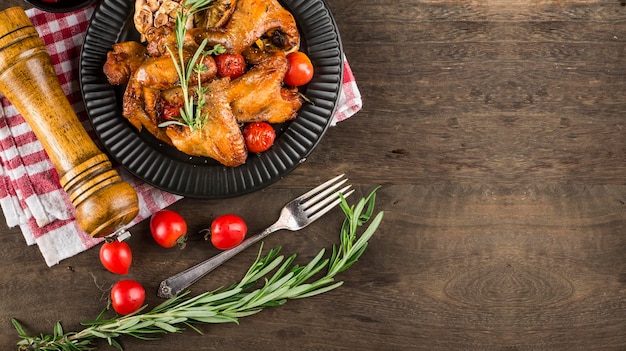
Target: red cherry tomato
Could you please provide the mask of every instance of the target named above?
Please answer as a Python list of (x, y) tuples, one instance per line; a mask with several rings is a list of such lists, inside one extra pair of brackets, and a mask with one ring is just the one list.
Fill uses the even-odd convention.
[(312, 78), (314, 73), (314, 69), (312, 64), (309, 58), (305, 53), (301, 52), (293, 52), (287, 55), (289, 67), (284, 79), (284, 83), (290, 86), (301, 86), (307, 84)]
[(124, 315), (132, 313), (138, 310), (143, 304), (145, 300), (145, 290), (141, 284), (133, 280), (121, 280), (112, 286), (111, 295), (111, 302), (114, 309), (117, 313)]
[(244, 74), (246, 69), (246, 63), (243, 55), (239, 54), (220, 54), (215, 57), (215, 61), (217, 68), (217, 74), (222, 77), (230, 77), (230, 79), (234, 79)]
[(128, 273), (132, 260), (132, 252), (127, 242), (114, 240), (112, 241), (105, 241), (101, 247), (99, 254), (100, 260), (104, 267), (112, 273), (124, 275)]
[(155, 241), (161, 246), (167, 248), (171, 248), (175, 246), (184, 247), (184, 242), (186, 238), (187, 230), (187, 226), (186, 222), (182, 216), (175, 212), (170, 210), (160, 210), (153, 214), (150, 221), (150, 227), (151, 233)]
[(211, 224), (210, 235), (212, 244), (217, 248), (221, 250), (226, 250), (234, 247), (240, 244), (244, 239), (247, 232), (247, 226), (242, 218), (233, 214), (228, 214), (217, 217)]
[(254, 122), (246, 125), (244, 129), (243, 134), (246, 144), (248, 151), (256, 153), (263, 152), (270, 148), (273, 144), (276, 137), (276, 134), (273, 128), (269, 123), (265, 122)]
[(162, 111), (161, 118), (165, 121), (169, 121), (179, 119), (181, 114), (180, 115), (180, 110), (182, 107), (182, 105), (173, 104), (168, 102), (163, 102), (162, 107)]

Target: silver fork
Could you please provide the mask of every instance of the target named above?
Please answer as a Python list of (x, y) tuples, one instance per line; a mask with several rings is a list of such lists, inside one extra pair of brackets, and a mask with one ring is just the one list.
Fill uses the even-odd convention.
[(348, 179), (343, 179), (344, 173), (329, 180), (286, 204), (282, 209), (278, 220), (273, 224), (261, 232), (245, 240), (234, 248), (222, 252), (200, 263), (161, 282), (157, 293), (158, 297), (167, 298), (174, 297), (213, 270), (248, 247), (266, 237), (273, 232), (284, 229), (295, 231), (302, 229), (322, 216), (339, 204), (341, 200), (338, 194), (342, 194), (346, 198), (355, 191), (350, 189), (352, 185), (344, 185)]

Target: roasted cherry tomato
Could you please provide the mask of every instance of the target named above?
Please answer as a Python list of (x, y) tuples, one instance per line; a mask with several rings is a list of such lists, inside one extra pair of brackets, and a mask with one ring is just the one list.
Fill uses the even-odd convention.
[(284, 83), (290, 86), (301, 86), (307, 84), (312, 78), (314, 73), (314, 69), (312, 64), (309, 58), (305, 53), (301, 52), (293, 52), (287, 55), (289, 67), (284, 79)]
[(132, 260), (132, 253), (128, 244), (123, 241), (111, 240), (107, 239), (101, 246), (99, 254), (100, 260), (104, 267), (112, 273), (124, 275), (128, 273)]
[(160, 210), (153, 214), (150, 221), (150, 227), (151, 233), (155, 241), (161, 246), (167, 248), (171, 248), (177, 245), (182, 248), (186, 239), (187, 230), (187, 226), (186, 222), (182, 216), (175, 212), (170, 210)]
[(233, 214), (228, 214), (217, 217), (212, 223), (210, 231), (210, 238), (213, 245), (220, 250), (225, 250), (230, 249), (240, 244), (244, 239), (247, 232), (247, 226), (242, 218)]
[(244, 128), (243, 135), (245, 140), (248, 151), (256, 153), (263, 152), (270, 148), (273, 144), (276, 137), (276, 134), (273, 128), (269, 123), (265, 122), (254, 122), (247, 124)]
[(243, 55), (239, 54), (220, 54), (215, 57), (215, 61), (217, 68), (217, 74), (222, 77), (230, 77), (230, 79), (234, 79), (244, 74), (246, 69), (246, 63)]
[(163, 102), (162, 107), (162, 111), (161, 118), (165, 121), (175, 120), (180, 118), (180, 110), (182, 107), (182, 105), (172, 104), (168, 102)]
[(117, 313), (124, 315), (132, 313), (138, 310), (143, 304), (145, 300), (145, 290), (141, 284), (133, 280), (122, 280), (113, 285), (111, 292), (111, 302), (114, 309)]

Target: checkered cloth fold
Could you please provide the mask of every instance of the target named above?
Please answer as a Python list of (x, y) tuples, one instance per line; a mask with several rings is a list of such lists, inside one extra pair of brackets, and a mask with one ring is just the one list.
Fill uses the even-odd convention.
[[(93, 247), (103, 240), (91, 237), (79, 228), (74, 218), (74, 209), (68, 196), (60, 186), (58, 175), (47, 154), (29, 126), (10, 102), (0, 95), (0, 204), (8, 227), (19, 226), (28, 245), (37, 245), (47, 265), (52, 266), (67, 258)], [(96, 140), (87, 117), (80, 90), (78, 78), (78, 60), (86, 29), (95, 5), (65, 14), (46, 13), (36, 9), (30, 9), (26, 12), (45, 44), (64, 92), (87, 132)], [(139, 198), (140, 213), (128, 227), (148, 218), (153, 213), (174, 203), (183, 197), (154, 188), (131, 175), (121, 168), (117, 168), (121, 177), (135, 188)], [(350, 117), (360, 110), (362, 105), (360, 94), (348, 62), (344, 59), (345, 70), (342, 91), (332, 125)]]

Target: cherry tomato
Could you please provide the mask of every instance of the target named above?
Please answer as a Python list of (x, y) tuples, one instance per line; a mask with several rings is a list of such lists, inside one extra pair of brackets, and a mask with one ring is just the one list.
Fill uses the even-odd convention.
[(163, 102), (162, 107), (162, 111), (161, 118), (166, 121), (176, 120), (176, 119), (180, 118), (180, 110), (182, 107), (182, 105), (173, 104), (168, 102)]
[(301, 86), (307, 84), (312, 78), (314, 73), (314, 69), (312, 64), (309, 58), (305, 53), (301, 52), (293, 52), (289, 54), (288, 53), (287, 57), (289, 68), (284, 78), (284, 83), (290, 86)]
[(99, 254), (100, 260), (104, 267), (112, 273), (124, 275), (128, 273), (132, 260), (132, 253), (128, 244), (124, 241), (110, 240), (112, 241), (106, 240), (101, 247)]
[(124, 315), (132, 313), (138, 310), (143, 304), (145, 300), (145, 290), (141, 284), (133, 280), (122, 280), (113, 285), (111, 292), (111, 302), (114, 309), (117, 313)]
[(150, 221), (150, 227), (151, 233), (155, 241), (161, 246), (167, 248), (171, 248), (177, 245), (182, 248), (186, 239), (187, 230), (187, 226), (186, 222), (182, 216), (175, 212), (170, 210), (160, 210), (153, 214)]
[(234, 79), (244, 74), (246, 69), (246, 63), (243, 55), (239, 54), (220, 54), (215, 57), (215, 61), (217, 68), (217, 72), (219, 76), (224, 77), (230, 77), (230, 79)]
[(244, 239), (247, 232), (247, 226), (242, 218), (233, 214), (227, 214), (218, 217), (211, 223), (210, 236), (212, 244), (217, 248), (221, 250), (226, 250), (234, 247), (240, 244)]
[(253, 122), (246, 125), (244, 129), (243, 134), (246, 144), (248, 151), (256, 153), (263, 152), (270, 148), (273, 144), (276, 137), (276, 134), (273, 128), (269, 123), (265, 122)]

